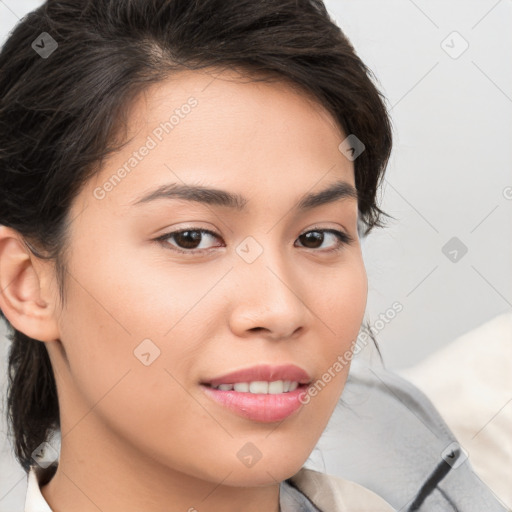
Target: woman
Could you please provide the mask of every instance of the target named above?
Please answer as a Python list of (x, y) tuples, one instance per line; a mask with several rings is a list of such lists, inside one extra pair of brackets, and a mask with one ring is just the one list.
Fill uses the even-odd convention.
[[(393, 510), (382, 498), (359, 485), (303, 468), (341, 396), (366, 305), (367, 283), (359, 237), (382, 223), (375, 196), (391, 151), (391, 127), (384, 103), (367, 69), (319, 0), (240, 1), (186, 0), (49, 1), (21, 21), (0, 53), (0, 310), (11, 328), (9, 414), (16, 457), (30, 476), (25, 510), (190, 511)], [(58, 464), (47, 465), (55, 449), (50, 435), (62, 433)]]

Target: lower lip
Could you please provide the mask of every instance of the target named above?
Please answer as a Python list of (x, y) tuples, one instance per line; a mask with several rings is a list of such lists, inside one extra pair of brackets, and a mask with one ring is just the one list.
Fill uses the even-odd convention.
[(300, 399), (305, 393), (308, 385), (301, 385), (295, 390), (290, 392), (274, 394), (256, 394), (248, 392), (224, 391), (207, 386), (201, 385), (205, 393), (215, 401), (238, 414), (253, 421), (266, 422), (273, 422), (282, 421), (292, 414), (303, 405)]

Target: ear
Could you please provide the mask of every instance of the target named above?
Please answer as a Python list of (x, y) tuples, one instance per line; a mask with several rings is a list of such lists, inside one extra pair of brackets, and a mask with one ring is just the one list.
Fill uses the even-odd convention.
[(42, 341), (53, 341), (59, 339), (58, 325), (55, 313), (55, 291), (51, 287), (52, 280), (49, 274), (52, 270), (49, 265), (45, 265), (37, 261), (35, 256), (27, 249), (20, 234), (11, 228), (0, 225), (0, 308), (7, 319), (15, 329), (34, 339)]

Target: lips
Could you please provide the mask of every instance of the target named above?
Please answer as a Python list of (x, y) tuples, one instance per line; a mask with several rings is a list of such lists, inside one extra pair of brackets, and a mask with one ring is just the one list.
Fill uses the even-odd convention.
[(312, 379), (306, 371), (294, 364), (278, 366), (261, 365), (233, 372), (213, 378), (201, 383), (201, 388), (208, 397), (219, 405), (249, 420), (260, 422), (273, 422), (282, 421), (290, 416), (303, 406), (301, 398)]

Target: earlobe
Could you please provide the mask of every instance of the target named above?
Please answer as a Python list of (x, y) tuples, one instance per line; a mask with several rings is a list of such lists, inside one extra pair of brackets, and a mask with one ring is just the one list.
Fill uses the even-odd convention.
[(50, 282), (41, 278), (42, 267), (38, 268), (34, 265), (34, 257), (25, 246), (19, 233), (12, 229), (5, 226), (0, 226), (0, 308), (11, 325), (17, 330), (34, 339), (42, 341), (52, 341), (58, 339), (59, 335), (54, 310), (55, 305), (44, 296), (51, 296), (48, 290), (42, 290), (40, 285), (41, 281)]

